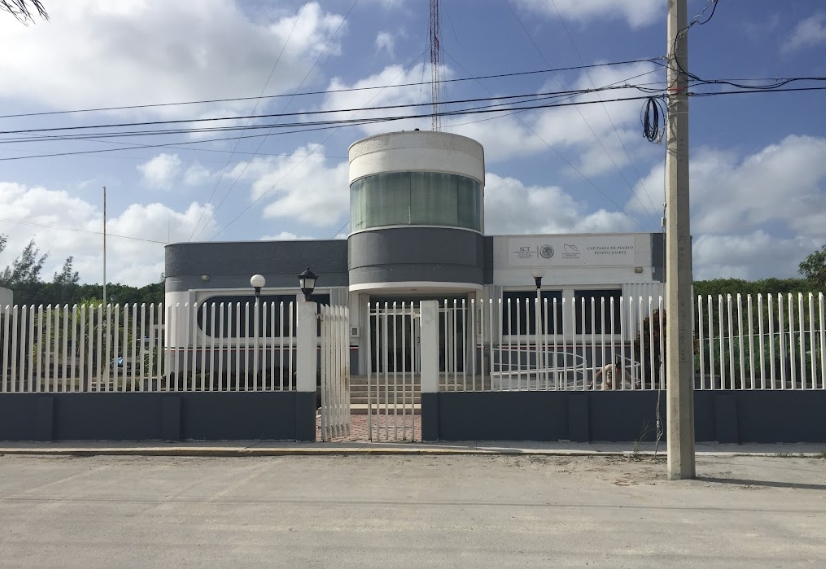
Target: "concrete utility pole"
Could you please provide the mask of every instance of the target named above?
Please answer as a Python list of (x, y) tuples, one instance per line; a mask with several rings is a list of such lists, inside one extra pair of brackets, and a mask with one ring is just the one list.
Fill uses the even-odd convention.
[(107, 245), (106, 241), (107, 219), (106, 187), (104, 185), (103, 190), (103, 282), (102, 301), (104, 307), (107, 303)]
[(669, 479), (695, 478), (694, 390), (694, 370), (692, 321), (693, 317), (692, 288), (692, 259), (690, 225), (689, 174), (689, 138), (687, 80), (687, 0), (668, 0), (668, 62), (667, 81), (668, 91), (666, 147), (666, 196), (667, 202), (666, 225), (666, 351), (667, 399), (667, 458)]

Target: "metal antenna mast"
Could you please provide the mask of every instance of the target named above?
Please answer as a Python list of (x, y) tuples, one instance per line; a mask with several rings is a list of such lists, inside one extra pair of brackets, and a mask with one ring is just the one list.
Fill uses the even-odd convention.
[(440, 59), (440, 31), (439, 0), (430, 0), (430, 26), (429, 30), (430, 42), (430, 53), (432, 77), (432, 131), (441, 131), (441, 120), (439, 114), (439, 95), (440, 79), (439, 75)]

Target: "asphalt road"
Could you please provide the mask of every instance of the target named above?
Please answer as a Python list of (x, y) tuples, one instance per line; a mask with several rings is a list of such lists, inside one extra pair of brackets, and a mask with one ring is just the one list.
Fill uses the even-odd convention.
[(666, 482), (664, 464), (616, 457), (399, 456), (216, 458), (120, 457), (33, 457), (0, 455), (0, 568), (125, 568), (222, 567), (469, 567), (476, 568), (529, 567), (693, 568), (826, 567), (826, 459), (714, 457), (699, 459), (697, 481)]

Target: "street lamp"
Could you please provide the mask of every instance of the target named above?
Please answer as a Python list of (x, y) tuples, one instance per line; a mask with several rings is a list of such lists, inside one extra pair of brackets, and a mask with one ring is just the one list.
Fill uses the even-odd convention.
[[(542, 351), (540, 353), (540, 336), (543, 336), (543, 326), (542, 322), (543, 318), (541, 290), (542, 279), (547, 272), (543, 269), (534, 269), (530, 271), (535, 283), (536, 291), (535, 329), (537, 346), (537, 366), (540, 370), (544, 368), (544, 361), (545, 357), (544, 342)], [(537, 374), (537, 384), (539, 381), (539, 374)]]
[(298, 275), (301, 292), (304, 294), (305, 301), (309, 301), (314, 290), (318, 277), (308, 268)]
[(547, 271), (540, 269), (535, 269), (531, 271), (531, 275), (534, 279), (537, 291), (540, 291), (541, 287), (542, 279), (545, 275)]
[(265, 277), (260, 274), (255, 274), (250, 279), (250, 285), (254, 288), (255, 294), (254, 333), (255, 343), (253, 379), (257, 386), (258, 379), (259, 357), (259, 315), (260, 311), (259, 307), (260, 293), (261, 289), (265, 286), (266, 282)]
[(261, 287), (262, 289), (266, 283), (265, 277), (260, 274), (254, 274), (250, 279), (250, 285), (255, 289), (255, 295), (256, 301), (257, 303), (260, 296)]

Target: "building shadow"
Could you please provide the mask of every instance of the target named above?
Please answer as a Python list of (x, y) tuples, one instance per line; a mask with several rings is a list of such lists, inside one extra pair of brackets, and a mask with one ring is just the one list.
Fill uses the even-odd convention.
[(733, 478), (719, 478), (698, 476), (696, 480), (711, 483), (744, 486), (753, 486), (779, 488), (783, 488), (826, 491), (826, 484), (797, 483), (791, 482), (780, 482), (761, 480), (753, 480)]

